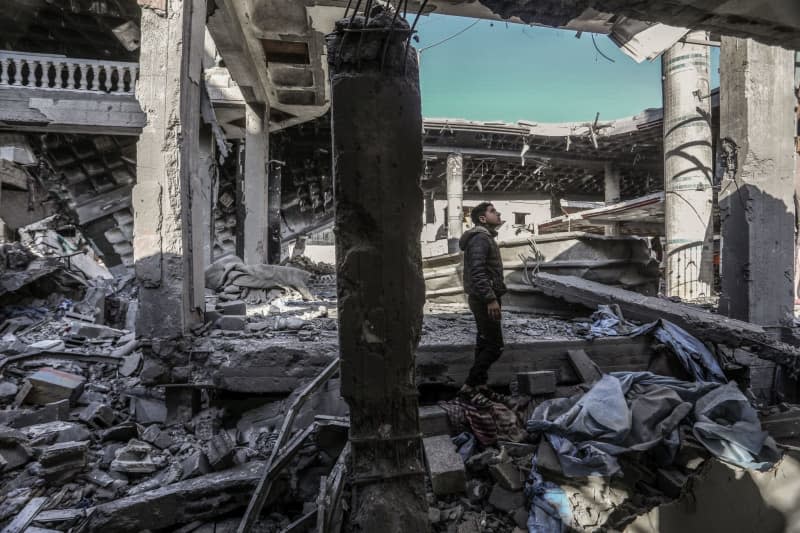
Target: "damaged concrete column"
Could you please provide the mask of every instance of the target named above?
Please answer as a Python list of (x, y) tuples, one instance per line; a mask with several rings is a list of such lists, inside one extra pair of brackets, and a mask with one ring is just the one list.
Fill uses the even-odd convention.
[(447, 155), (446, 179), (448, 238), (448, 253), (459, 253), (459, 240), (463, 233), (463, 157), (461, 153), (452, 153)]
[(399, 16), (391, 32), (392, 14), (386, 12), (369, 20), (369, 32), (354, 31), (364, 27), (364, 17), (337, 21), (335, 33), (328, 36), (328, 59), (330, 68), (335, 206), (335, 221), (342, 394), (350, 407), (352, 458), (349, 471), (355, 492), (350, 516), (353, 530), (390, 532), (429, 531), (415, 382), (414, 355), (419, 339), (424, 299), (420, 244), (423, 200), (419, 182), (422, 170), (421, 113), (417, 57), (413, 49), (405, 47), (410, 26)]
[[(610, 205), (619, 202), (621, 195), (621, 177), (619, 171), (612, 162), (606, 162), (604, 168), (604, 201), (606, 205)], [(605, 235), (610, 236), (615, 236), (620, 234), (619, 227), (619, 223), (610, 222), (605, 224)]]
[(267, 252), (268, 256), (268, 263), (273, 264), (279, 264), (281, 260), (281, 215), (282, 193), (282, 163), (278, 161), (271, 161), (270, 166), (268, 189), (268, 208), (267, 212), (268, 234)]
[(243, 187), (244, 206), (243, 259), (246, 264), (260, 264), (268, 262), (268, 251), (269, 231), (267, 217), (268, 188), (269, 134), (268, 113), (264, 105), (246, 104), (246, 130)]
[(792, 316), (793, 302), (795, 209), (793, 199), (794, 189), (796, 121), (793, 112), (795, 101), (793, 92), (794, 66), (794, 52), (744, 39), (722, 37), (720, 63), (720, 158), (723, 175), (720, 193), (720, 215), (722, 226), (721, 268), (722, 290), (719, 308), (721, 313), (731, 317), (756, 323), (766, 327), (779, 327)]
[(200, 98), (206, 0), (171, 0), (164, 11), (148, 7), (150, 3), (139, 0), (142, 6), (141, 31), (140, 70), (136, 93), (140, 106), (147, 116), (147, 124), (143, 129), (137, 145), (137, 183), (133, 190), (132, 200), (134, 213), (134, 254), (136, 275), (140, 284), (137, 335), (144, 337), (174, 337), (182, 335), (194, 324), (202, 323), (203, 295), (203, 276), (195, 280), (198, 270), (194, 261), (202, 261), (202, 252), (198, 248), (192, 225), (193, 196), (191, 184), (198, 172), (199, 154)]
[[(713, 277), (713, 170), (710, 82), (710, 50), (707, 46), (684, 43), (677, 43), (665, 53), (662, 60), (664, 112), (665, 226), (666, 237), (665, 260), (666, 293), (691, 302), (712, 297)], [(688, 35), (687, 40), (707, 40), (706, 32), (693, 32)]]

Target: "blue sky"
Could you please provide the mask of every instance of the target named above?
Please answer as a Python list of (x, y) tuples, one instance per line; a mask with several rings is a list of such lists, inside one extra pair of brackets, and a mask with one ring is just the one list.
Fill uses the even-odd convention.
[[(420, 41), (415, 45), (421, 52), (421, 75), (423, 115), (427, 117), (461, 118), (486, 121), (497, 120), (512, 122), (519, 120), (553, 122), (593, 120), (599, 110), (601, 119), (613, 119), (634, 115), (649, 107), (661, 107), (661, 71), (660, 60), (638, 64), (623, 53), (604, 35), (596, 35), (595, 40), (601, 52), (615, 61), (611, 63), (596, 51), (590, 34), (585, 33), (577, 40), (575, 32), (457, 17), (433, 15), (420, 18), (417, 28)], [(718, 49), (712, 49), (712, 86), (718, 86)], [(435, 44), (474, 24), (467, 31), (441, 44)]]

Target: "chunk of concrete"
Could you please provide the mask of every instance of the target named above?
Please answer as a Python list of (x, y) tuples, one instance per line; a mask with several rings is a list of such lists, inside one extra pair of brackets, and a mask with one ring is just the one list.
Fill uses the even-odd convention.
[(43, 449), (39, 457), (39, 461), (42, 467), (42, 475), (46, 481), (56, 483), (64, 483), (74, 478), (76, 475), (84, 470), (87, 464), (88, 441), (81, 441), (79, 442), (66, 442), (55, 444)]
[(440, 496), (464, 492), (466, 487), (466, 473), (464, 464), (449, 436), (434, 436), (423, 439), (423, 445), (433, 490), (436, 495)]
[(438, 406), (424, 406), (419, 408), (419, 419), (420, 431), (424, 437), (440, 435), (450, 435), (450, 426), (448, 416), (444, 409)]
[(242, 300), (235, 300), (231, 301), (221, 302), (216, 305), (217, 309), (223, 316), (227, 316), (234, 315), (242, 316), (246, 315), (247, 308), (246, 303)]
[(28, 446), (28, 442), (24, 434), (19, 431), (5, 427), (0, 427), (0, 471), (6, 471), (14, 469), (27, 464), (31, 458), (32, 452)]
[(524, 478), (521, 472), (513, 462), (505, 462), (496, 464), (489, 465), (489, 471), (496, 483), (505, 489), (512, 491), (518, 491), (522, 489), (524, 484)]
[(18, 387), (13, 383), (9, 381), (0, 382), (0, 399), (7, 400), (14, 398), (18, 392)]
[(116, 450), (115, 455), (115, 459), (111, 462), (110, 469), (114, 471), (126, 473), (151, 473), (159, 469), (151, 457), (152, 448), (149, 444), (133, 439), (125, 446)]
[(517, 373), (517, 377), (520, 393), (534, 396), (552, 394), (556, 392), (556, 375), (555, 371), (536, 371), (532, 372), (525, 372)]
[(222, 315), (216, 322), (215, 326), (219, 329), (230, 331), (243, 331), (247, 323), (246, 316), (226, 315)]
[(116, 441), (127, 442), (131, 439), (139, 438), (139, 431), (136, 422), (124, 422), (108, 429), (101, 433), (101, 442)]
[(233, 456), (235, 448), (235, 443), (226, 430), (222, 431), (207, 442), (204, 449), (210, 465), (214, 470), (222, 470), (233, 465)]
[(143, 441), (147, 442), (161, 449), (166, 449), (172, 446), (175, 442), (168, 432), (161, 430), (157, 425), (151, 425), (146, 428), (141, 437)]
[(99, 402), (91, 402), (87, 407), (83, 409), (79, 415), (79, 419), (96, 429), (107, 428), (113, 425), (115, 418), (115, 413), (109, 406)]
[(182, 474), (181, 479), (186, 479), (200, 476), (211, 472), (212, 469), (204, 452), (197, 450), (184, 459), (181, 464), (182, 468)]
[(144, 425), (156, 423), (162, 424), (166, 421), (167, 411), (165, 403), (157, 399), (132, 396), (130, 400), (132, 411), (135, 419), (140, 423)]
[(57, 421), (65, 421), (69, 419), (70, 413), (70, 404), (69, 400), (62, 400), (62, 401), (50, 403), (39, 409), (33, 410), (16, 410), (0, 411), (0, 424), (4, 424), (16, 428), (20, 428)]
[(61, 421), (55, 421), (42, 424), (38, 424), (22, 428), (22, 432), (30, 439), (32, 445), (37, 446), (76, 441), (88, 441), (91, 435), (90, 431), (83, 425), (71, 422)]
[(508, 513), (512, 512), (525, 505), (525, 497), (523, 492), (519, 491), (509, 491), (496, 484), (493, 488), (489, 498), (489, 504), (500, 511)]
[(216, 516), (224, 515), (247, 505), (265, 466), (262, 461), (254, 461), (245, 465), (168, 485), (151, 491), (123, 498), (96, 506), (89, 520), (88, 527), (89, 531), (141, 531), (149, 529), (168, 529), (177, 524), (183, 524), (198, 520), (205, 521)]
[(71, 405), (75, 405), (82, 392), (86, 381), (84, 377), (47, 367), (36, 372), (28, 378), (31, 388), (25, 398), (23, 403), (42, 405), (63, 400), (69, 400)]

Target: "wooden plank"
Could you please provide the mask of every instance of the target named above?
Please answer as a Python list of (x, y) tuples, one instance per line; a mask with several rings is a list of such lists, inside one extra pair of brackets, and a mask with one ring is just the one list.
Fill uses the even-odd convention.
[(22, 533), (30, 524), (38, 513), (48, 500), (48, 497), (39, 497), (35, 498), (32, 498), (25, 506), (2, 531), (2, 533)]
[(535, 285), (547, 294), (594, 309), (601, 304), (618, 304), (626, 318), (643, 322), (650, 322), (660, 319), (665, 319), (677, 325), (702, 341), (722, 344), (733, 347), (746, 346), (760, 358), (767, 359), (786, 366), (792, 375), (800, 374), (800, 349), (775, 340), (773, 336), (758, 325), (711, 313), (687, 304), (673, 302), (665, 299), (645, 296), (637, 293), (571, 276), (558, 276), (541, 273), (534, 280)]

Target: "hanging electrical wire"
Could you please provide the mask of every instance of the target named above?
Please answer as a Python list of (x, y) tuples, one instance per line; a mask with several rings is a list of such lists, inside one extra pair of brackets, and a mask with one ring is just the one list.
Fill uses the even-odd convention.
[(418, 52), (420, 54), (425, 51), (440, 45), (455, 38), (464, 33), (479, 23), (481, 19), (477, 19), (471, 24), (461, 30), (450, 36), (435, 43), (425, 47), (419, 49)]
[(615, 63), (615, 60), (611, 58), (602, 52), (598, 46), (596, 42), (594, 34), (591, 34), (591, 39), (595, 49), (601, 56), (607, 60), (612, 63)]

